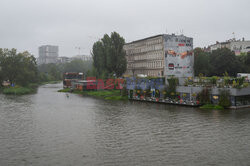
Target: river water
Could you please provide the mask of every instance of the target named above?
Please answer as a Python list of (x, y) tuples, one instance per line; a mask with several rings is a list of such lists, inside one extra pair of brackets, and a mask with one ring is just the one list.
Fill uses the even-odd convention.
[(13, 165), (19, 166), (24, 165), (46, 166), (53, 165), (67, 166), (98, 165), (122, 165), (126, 166), (131, 165), (191, 165), (250, 165), (250, 109), (215, 111), (217, 110), (207, 111), (196, 108), (146, 103), (126, 101), (109, 101), (72, 94), (67, 97), (65, 93), (58, 93), (57, 90), (61, 88), (61, 84), (41, 86), (36, 94), (21, 96), (10, 96), (0, 95), (0, 166)]

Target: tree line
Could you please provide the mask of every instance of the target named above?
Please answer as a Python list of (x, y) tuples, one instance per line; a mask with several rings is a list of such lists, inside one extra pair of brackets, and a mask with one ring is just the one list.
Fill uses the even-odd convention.
[(4, 80), (9, 80), (11, 84), (12, 83), (18, 84), (24, 86), (28, 84), (29, 83), (34, 83), (39, 81), (38, 78), (38, 72), (36, 64), (36, 60), (34, 56), (27, 52), (17, 53), (16, 49), (10, 49), (12, 50), (6, 49), (0, 49), (0, 81), (1, 85)]
[[(37, 66), (35, 57), (26, 51), (19, 53), (14, 49), (0, 49), (0, 83), (5, 80), (9, 80), (11, 83), (15, 83), (21, 85), (26, 85), (30, 83), (45, 82), (55, 80), (61, 80), (63, 72), (83, 72), (87, 76), (94, 76), (100, 78), (106, 78), (115, 76), (118, 77), (122, 76), (126, 70), (127, 64), (125, 56), (126, 54), (123, 48), (125, 41), (117, 32), (112, 32), (110, 36), (106, 34), (98, 41), (93, 44), (92, 53), (93, 61), (84, 61), (77, 59), (65, 64), (45, 64)], [(250, 73), (250, 53), (239, 55), (241, 56), (236, 56), (234, 52), (226, 48), (222, 48), (211, 52), (206, 52), (200, 48), (195, 48), (194, 53), (195, 57), (194, 66), (195, 77), (201, 74), (205, 76), (223, 76), (224, 73), (228, 73), (231, 76), (236, 76), (237, 73)]]
[(195, 55), (194, 62), (194, 68), (195, 76), (199, 76), (201, 74), (204, 76), (222, 76), (225, 74), (223, 73), (228, 73), (229, 76), (236, 76), (238, 72), (239, 73), (250, 73), (250, 51), (246, 54), (242, 54), (238, 56), (236, 56), (234, 52), (227, 48), (222, 48), (215, 50), (211, 52), (205, 52), (203, 49), (199, 48), (195, 48), (194, 51), (194, 57)]
[(121, 77), (125, 73), (127, 66), (127, 62), (125, 56), (126, 54), (124, 49), (123, 49), (125, 42), (124, 38), (120, 36), (117, 32), (112, 32), (110, 36), (106, 33), (103, 38), (93, 44), (92, 53), (93, 61), (84, 61), (76, 59), (69, 63), (63, 64), (44, 64), (37, 66), (35, 57), (27, 52), (19, 53), (14, 49), (10, 50), (6, 49), (1, 49), (0, 54), (0, 82), (8, 80), (12, 83), (20, 84), (24, 86), (30, 83), (44, 82), (56, 80), (61, 80), (63, 72), (83, 72), (87, 76), (93, 76), (99, 78)]
[(63, 74), (63, 73), (68, 72), (82, 72), (86, 75), (92, 71), (93, 66), (93, 62), (92, 60), (84, 61), (80, 59), (76, 59), (72, 61), (64, 64), (51, 64), (53, 63), (47, 64), (43, 64), (38, 66), (39, 77), (42, 82), (44, 82), (56, 80), (62, 80)]
[(15, 49), (0, 49), (0, 86), (2, 86), (2, 82), (8, 80), (10, 83), (15, 84), (22, 86), (27, 86), (31, 83), (38, 83), (51, 81), (62, 80), (62, 76), (64, 72), (81, 72), (88, 73), (88, 71), (92, 70), (92, 61), (83, 61), (79, 59), (76, 59), (68, 63), (62, 64), (50, 64), (36, 65), (36, 58), (27, 51), (18, 53)]

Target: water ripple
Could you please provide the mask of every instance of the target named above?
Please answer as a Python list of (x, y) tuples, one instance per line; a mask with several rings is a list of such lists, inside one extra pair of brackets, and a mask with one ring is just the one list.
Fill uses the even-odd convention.
[(10, 96), (0, 95), (0, 165), (94, 165), (106, 166), (115, 165), (199, 165), (249, 165), (250, 161), (250, 109), (217, 111), (206, 111), (195, 108), (125, 101), (120, 102), (108, 101), (71, 94), (67, 98), (64, 93), (59, 93), (55, 92), (62, 86), (61, 85), (46, 85), (39, 88), (37, 94), (22, 96)]

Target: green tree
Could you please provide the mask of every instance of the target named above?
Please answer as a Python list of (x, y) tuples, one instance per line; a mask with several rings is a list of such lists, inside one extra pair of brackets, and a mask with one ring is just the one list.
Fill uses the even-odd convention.
[(127, 64), (125, 56), (125, 52), (123, 48), (125, 41), (118, 33), (114, 32), (112, 32), (110, 38), (109, 35), (105, 34), (102, 39), (94, 43), (92, 51), (93, 60), (93, 64), (96, 70), (97, 74), (97, 76), (101, 77), (105, 77), (110, 76), (114, 74), (119, 77), (126, 71), (126, 68)]
[(248, 52), (246, 56), (245, 63), (244, 61), (245, 67), (245, 71), (243, 72), (250, 73), (250, 52)]
[(218, 49), (212, 52), (210, 58), (211, 71), (210, 75), (224, 76), (223, 75), (223, 73), (227, 72), (230, 76), (236, 76), (239, 71), (240, 73), (243, 69), (242, 66), (239, 61), (236, 57), (234, 52), (226, 48), (220, 48), (222, 49)]
[(177, 94), (176, 96), (176, 88), (179, 83), (179, 82), (178, 78), (172, 77), (171, 77), (167, 79), (168, 83), (166, 95), (167, 96), (171, 98), (176, 98)]
[(203, 89), (202, 90), (202, 91), (198, 93), (197, 98), (200, 102), (202, 104), (210, 104), (211, 102), (210, 98), (211, 90), (212, 89), (205, 88)]
[(84, 61), (80, 59), (76, 59), (74, 60), (69, 63), (64, 64), (63, 67), (63, 72), (82, 72), (86, 74), (88, 70), (91, 70), (92, 68), (92, 61)]
[(4, 58), (3, 55), (3, 51), (0, 47), (0, 88), (2, 85), (2, 83), (4, 79), (2, 68), (2, 63)]
[(101, 75), (102, 71), (103, 73), (105, 69), (106, 71), (106, 55), (104, 49), (103, 42), (101, 41), (96, 41), (98, 42), (94, 43), (92, 50), (93, 63), (94, 67), (96, 70), (96, 72), (97, 76)]
[(36, 63), (36, 59), (32, 55), (27, 52), (19, 53), (17, 53), (15, 49), (7, 50), (9, 49), (1, 49), (0, 53), (1, 61), (0, 59), (1, 75), (1, 79), (4, 80), (8, 80), (12, 83), (14, 83), (25, 86), (33, 82), (37, 82), (37, 75), (38, 75)]
[(195, 76), (197, 76), (201, 73), (206, 76), (208, 76), (210, 73), (209, 68), (210, 70), (209, 57), (211, 55), (200, 48), (195, 48), (194, 51), (194, 68)]
[(59, 65), (51, 63), (49, 64), (43, 64), (38, 66), (39, 76), (39, 81), (42, 82), (58, 80), (61, 80), (62, 78), (63, 66), (61, 65)]
[(228, 90), (224, 89), (223, 89), (219, 91), (219, 105), (225, 108), (227, 108), (231, 106), (230, 96), (230, 92)]
[(114, 72), (118, 77), (122, 76), (122, 75), (126, 70), (127, 62), (125, 57), (126, 55), (125, 51), (123, 48), (123, 47), (125, 43), (124, 37), (123, 39), (118, 33), (114, 32), (112, 33), (111, 34), (111, 51), (108, 57), (107, 61), (107, 65), (110, 69), (109, 72)]

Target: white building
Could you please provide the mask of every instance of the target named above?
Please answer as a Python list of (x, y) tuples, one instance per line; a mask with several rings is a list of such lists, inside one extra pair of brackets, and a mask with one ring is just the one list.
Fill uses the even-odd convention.
[(44, 64), (53, 63), (57, 63), (58, 53), (59, 49), (58, 46), (46, 45), (41, 46), (39, 47), (39, 51), (38, 64)]
[(164, 52), (163, 35), (156, 35), (158, 36), (154, 36), (139, 40), (131, 42), (132, 43), (127, 43), (124, 45), (124, 49), (126, 52), (127, 66), (127, 70), (125, 74), (126, 75), (134, 76), (138, 75), (157, 76), (164, 76)]
[(72, 59), (68, 57), (58, 57), (57, 59), (57, 63), (68, 63), (72, 61)]
[(225, 42), (216, 42), (216, 44), (208, 46), (210, 47), (210, 51), (217, 50), (215, 49), (222, 48), (226, 48), (230, 49), (230, 50), (235, 52), (235, 55), (240, 55), (242, 53), (246, 53), (250, 52), (250, 41), (245, 41), (244, 37), (242, 40), (238, 40), (232, 39)]
[(165, 76), (169, 77), (171, 76), (178, 77), (181, 81), (180, 77), (184, 79), (188, 77), (193, 77), (194, 75), (193, 65), (194, 65), (193, 43), (193, 38), (187, 37), (183, 35), (164, 35), (164, 39), (165, 59)]
[(72, 60), (77, 59), (79, 59), (85, 61), (91, 61), (92, 60), (92, 56), (88, 55), (77, 55), (71, 58)]
[(171, 34), (173, 35), (165, 34), (154, 36), (139, 40), (128, 43), (123, 46), (126, 52), (127, 66), (127, 70), (125, 74), (126, 75), (134, 76), (139, 75), (144, 75), (158, 77), (168, 76), (183, 77), (188, 77), (193, 76), (193, 61), (194, 57), (192, 52), (193, 48), (193, 39), (183, 35), (179, 35)]

